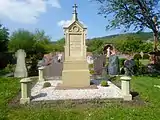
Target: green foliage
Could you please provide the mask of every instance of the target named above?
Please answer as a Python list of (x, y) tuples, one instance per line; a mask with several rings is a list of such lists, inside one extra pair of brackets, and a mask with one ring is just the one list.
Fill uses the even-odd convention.
[(151, 42), (144, 42), (144, 43), (140, 45), (139, 52), (140, 50), (144, 52), (149, 52), (153, 51), (153, 43)]
[[(152, 51), (153, 47), (153, 43), (151, 42), (147, 43), (146, 40), (150, 39), (153, 35), (153, 33), (147, 33), (141, 32), (139, 33), (131, 33), (118, 35), (114, 35), (103, 37), (96, 38), (90, 39), (86, 41), (87, 47), (88, 45), (87, 50), (88, 52), (92, 52), (94, 54), (101, 54), (103, 51), (103, 47), (104, 49), (105, 44), (113, 44), (119, 52), (126, 53), (132, 53), (144, 51), (142, 52), (148, 52)], [(63, 52), (64, 50), (64, 44), (65, 42), (64, 38), (61, 39), (53, 43), (53, 47), (51, 47), (55, 50), (52, 50), (56, 52), (58, 51)]]
[(34, 39), (34, 35), (30, 32), (26, 30), (20, 29), (17, 31), (13, 32), (10, 38), (9, 44), (8, 48), (9, 46), (9, 50), (14, 52), (18, 50), (19, 49), (24, 49), (27, 53), (33, 50), (33, 45), (34, 45), (36, 41)]
[(149, 59), (151, 57), (146, 53), (143, 55), (143, 59)]
[(7, 28), (6, 30), (6, 28), (1, 25), (3, 24), (0, 24), (0, 52), (6, 52), (8, 49), (9, 33)]
[(89, 68), (92, 69), (93, 69), (94, 65), (95, 64), (89, 64)]
[(4, 70), (8, 72), (9, 73), (10, 72), (14, 72), (16, 66), (12, 64), (7, 64), (7, 65)]
[(124, 67), (124, 60), (125, 62), (126, 58), (120, 58), (119, 61), (120, 68), (123, 67)]
[(95, 71), (91, 69), (90, 72), (91, 76), (92, 75), (96, 72)]
[(141, 40), (142, 39), (133, 35), (129, 35), (127, 36), (122, 36), (118, 39), (119, 38), (115, 39), (115, 42), (114, 43), (117, 50), (123, 53), (128, 53), (132, 54), (130, 53), (134, 54), (132, 53), (143, 51), (143, 50), (145, 47), (145, 45), (149, 45), (145, 43)]
[(43, 53), (41, 54), (49, 53), (53, 51), (54, 51), (53, 45), (51, 44), (50, 37), (45, 35), (45, 32), (43, 31), (36, 30), (35, 34), (34, 35), (34, 40), (36, 41), (34, 45), (33, 44), (34, 50), (37, 54), (38, 53)]
[[(132, 77), (131, 84), (131, 90), (136, 91), (140, 94), (140, 101), (138, 96), (136, 96), (134, 101), (130, 103), (121, 102), (117, 101), (118, 102), (113, 102), (106, 100), (97, 100), (87, 101), (89, 102), (84, 101), (84, 102), (80, 100), (80, 102), (76, 101), (77, 102), (67, 100), (62, 102), (61, 104), (61, 101), (53, 101), (47, 104), (40, 104), (24, 106), (20, 106), (18, 102), (16, 101), (11, 104), (13, 105), (9, 105), (8, 102), (12, 99), (17, 96), (17, 92), (19, 94), (20, 86), (19, 80), (17, 80), (13, 78), (0, 78), (0, 107), (0, 119), (5, 120), (32, 120), (36, 118), (38, 120), (48, 120), (52, 119), (57, 120), (86, 120), (84, 119), (99, 120), (112, 119), (119, 120), (119, 119), (123, 120), (127, 119), (132, 120), (159, 120), (160, 115), (159, 112), (160, 102), (159, 89), (158, 87), (154, 87), (154, 85), (159, 85), (160, 83), (159, 77), (150, 77), (144, 76), (142, 77)], [(105, 113), (109, 113), (109, 115), (107, 114)]]
[(63, 38), (61, 39), (57, 41), (55, 41), (57, 42), (53, 44), (53, 48), (55, 52), (63, 52), (64, 50), (65, 39)]
[(49, 82), (45, 82), (43, 86), (43, 88), (50, 87), (51, 87), (51, 83)]
[(87, 41), (87, 47), (88, 45), (87, 50), (89, 52), (93, 52), (93, 54), (98, 54), (102, 53), (103, 48), (104, 44), (104, 41), (103, 41), (99, 39), (95, 39), (97, 38), (90, 40)]
[(158, 12), (160, 9), (158, 6), (158, 4), (159, 0), (142, 0), (144, 1), (136, 0), (129, 0), (131, 1), (123, 0), (116, 0), (118, 1), (112, 0), (96, 0), (94, 1), (98, 1), (101, 6), (100, 9), (99, 14), (104, 15), (105, 18), (108, 18), (109, 23), (107, 27), (108, 29), (111, 28), (121, 28), (122, 26), (126, 28), (126, 30), (130, 30), (128, 29), (133, 28), (133, 30), (137, 30), (141, 31), (145, 29), (143, 28), (147, 28), (151, 29), (155, 34), (157, 32), (156, 27), (156, 26), (154, 23), (153, 17), (155, 16), (159, 17), (160, 15), (160, 13)]
[(10, 38), (9, 45), (9, 50), (15, 52), (19, 49), (24, 49), (27, 55), (27, 59), (26, 62), (32, 64), (28, 64), (26, 65), (30, 66), (29, 73), (29, 77), (31, 74), (31, 76), (35, 75), (34, 76), (38, 74), (37, 66), (38, 60), (41, 60), (43, 56), (43, 54), (50, 53), (48, 52), (53, 52), (54, 48), (52, 44), (51, 45), (50, 37), (44, 34), (46, 33), (43, 31), (36, 30), (35, 33), (32, 33), (26, 30), (19, 29), (18, 31), (13, 32)]
[(141, 55), (138, 53), (136, 54), (135, 54), (133, 58), (136, 60), (142, 59)]
[(40, 53), (44, 54), (45, 53), (50, 52), (52, 51), (51, 47), (52, 47), (50, 42), (50, 38), (47, 36), (46, 36), (44, 31), (40, 31), (38, 30), (34, 33), (32, 33), (26, 30), (20, 29), (17, 31), (13, 32), (10, 38), (9, 45), (9, 49), (10, 51), (14, 51), (14, 52), (18, 50), (19, 49), (24, 49), (26, 53), (33, 53), (35, 54)]
[(108, 82), (106, 80), (102, 80), (100, 84), (102, 85), (100, 86), (107, 87), (108, 86)]
[(14, 97), (17, 95), (20, 89), (20, 83), (18, 79), (12, 78), (1, 78), (0, 76), (0, 119), (2, 120), (6, 120), (7, 118), (7, 113), (9, 112), (9, 108), (8, 106), (9, 100), (10, 102), (13, 98)]
[(134, 73), (138, 75), (145, 74), (147, 73), (147, 67), (140, 62), (139, 60), (135, 60), (136, 65), (134, 69)]

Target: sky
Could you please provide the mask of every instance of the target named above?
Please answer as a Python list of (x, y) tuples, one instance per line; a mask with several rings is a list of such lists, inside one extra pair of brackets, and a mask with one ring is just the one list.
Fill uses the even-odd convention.
[(119, 34), (123, 33), (123, 30), (110, 30), (106, 31), (105, 27), (108, 23), (106, 19), (102, 16), (97, 14), (98, 12), (98, 8), (101, 6), (95, 2), (87, 0), (0, 0), (0, 21), (3, 25), (9, 29), (10, 33), (11, 33), (16, 30), (21, 29), (25, 29), (30, 31), (34, 33), (35, 29), (44, 30), (46, 34), (47, 35), (51, 36), (53, 42), (64, 37), (63, 26), (69, 22), (72, 18), (72, 14), (73, 10), (72, 6), (76, 3), (78, 7), (77, 11), (78, 13), (78, 17), (81, 22), (87, 26), (87, 38), (101, 37), (104, 36), (115, 34)]

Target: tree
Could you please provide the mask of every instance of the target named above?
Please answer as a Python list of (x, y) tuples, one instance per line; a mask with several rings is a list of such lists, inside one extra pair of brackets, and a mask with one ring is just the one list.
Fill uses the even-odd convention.
[(63, 38), (61, 39), (57, 41), (55, 41), (57, 42), (53, 44), (54, 51), (57, 52), (63, 52), (64, 50), (65, 39)]
[(31, 51), (33, 51), (33, 47), (36, 41), (34, 39), (34, 34), (26, 30), (20, 29), (12, 33), (11, 37), (10, 38), (9, 44), (8, 46), (9, 50), (14, 52), (18, 50), (19, 49), (24, 49), (27, 53)]
[(9, 35), (8, 29), (2, 26), (2, 24), (0, 24), (0, 52), (4, 52), (8, 50), (8, 47)]
[(94, 1), (98, 1), (101, 5), (99, 14), (104, 15), (105, 18), (112, 18), (110, 21), (108, 26), (106, 27), (109, 28), (119, 28), (122, 26), (123, 26), (128, 30), (131, 28), (135, 28), (132, 30), (136, 30), (141, 31), (147, 28), (151, 29), (154, 35), (154, 39), (155, 43), (154, 48), (155, 52), (157, 49), (158, 33), (157, 24), (158, 23), (157, 21), (160, 16), (160, 9), (158, 6), (158, 2), (160, 2), (160, 0), (96, 0)]
[(96, 38), (92, 40), (88, 40), (87, 43), (87, 47), (88, 45), (87, 50), (88, 52), (92, 52), (96, 54), (99, 54), (103, 52), (104, 41), (103, 41), (99, 39)]
[(37, 30), (36, 31), (34, 34), (34, 40), (36, 41), (34, 45), (34, 52), (37, 53), (42, 53), (43, 54), (51, 52), (54, 50), (53, 45), (52, 46), (50, 39), (52, 39), (48, 36), (44, 34), (46, 33), (42, 30), (43, 31)]

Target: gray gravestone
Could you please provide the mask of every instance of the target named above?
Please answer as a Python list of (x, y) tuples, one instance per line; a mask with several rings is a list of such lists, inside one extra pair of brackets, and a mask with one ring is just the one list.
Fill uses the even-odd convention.
[(117, 55), (111, 55), (109, 58), (108, 71), (109, 75), (118, 75), (119, 73), (119, 59)]
[(125, 75), (128, 76), (133, 76), (134, 74), (134, 68), (136, 64), (134, 60), (132, 59), (128, 60), (126, 60), (124, 64), (125, 70)]
[(17, 62), (14, 74), (14, 77), (18, 77), (19, 78), (23, 77), (27, 77), (28, 75), (26, 67), (25, 60), (26, 54), (24, 50), (20, 49), (16, 52), (15, 56), (17, 57)]
[(99, 75), (101, 75), (103, 70), (104, 65), (106, 61), (106, 56), (105, 55), (102, 55), (98, 56), (94, 56), (95, 60), (94, 58), (94, 71)]

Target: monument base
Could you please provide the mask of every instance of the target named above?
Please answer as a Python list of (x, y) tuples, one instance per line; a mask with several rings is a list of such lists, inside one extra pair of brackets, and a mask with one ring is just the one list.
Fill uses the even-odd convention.
[(29, 97), (27, 98), (21, 98), (20, 100), (20, 104), (29, 104), (30, 102), (30, 98)]
[(132, 99), (132, 95), (130, 94), (128, 95), (124, 95), (123, 97), (124, 101), (131, 101)]
[(79, 88), (84, 87), (89, 87), (90, 85), (90, 75), (88, 67), (88, 63), (84, 60), (85, 61), (65, 61), (63, 65), (62, 78), (63, 84), (62, 82), (61, 87), (77, 87), (75, 88), (81, 87)]

